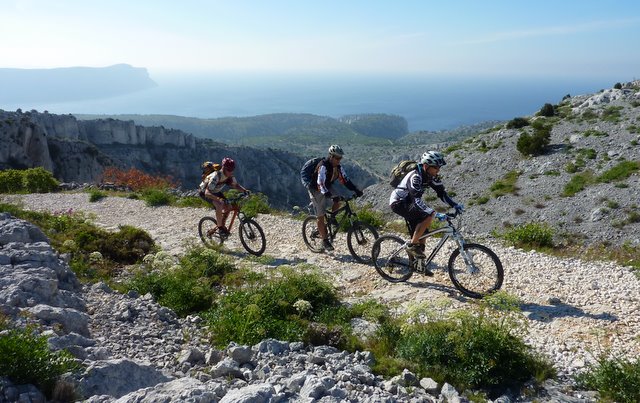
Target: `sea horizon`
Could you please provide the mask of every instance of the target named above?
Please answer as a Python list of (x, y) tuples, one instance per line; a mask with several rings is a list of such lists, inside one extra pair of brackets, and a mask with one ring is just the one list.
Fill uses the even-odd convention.
[(229, 117), (245, 117), (276, 113), (305, 113), (336, 118), (346, 115), (381, 113), (403, 116), (407, 121), (411, 132), (422, 130), (434, 131), (451, 129), (461, 126), (496, 120), (509, 120), (515, 117), (532, 115), (546, 103), (556, 104), (566, 95), (579, 95), (593, 93), (631, 79), (621, 79), (578, 77), (565, 78), (555, 77), (496, 77), (384, 75), (251, 74), (221, 74), (172, 76), (166, 75), (151, 76), (158, 85), (152, 88), (109, 98), (26, 104), (0, 104), (0, 110), (36, 110), (59, 114), (96, 114), (100, 115), (143, 114), (173, 115), (206, 119)]

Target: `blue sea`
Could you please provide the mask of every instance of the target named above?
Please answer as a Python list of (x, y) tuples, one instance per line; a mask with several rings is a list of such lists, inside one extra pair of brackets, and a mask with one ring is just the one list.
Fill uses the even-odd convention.
[(150, 76), (158, 83), (157, 87), (116, 97), (69, 102), (26, 105), (0, 105), (0, 109), (47, 110), (52, 113), (103, 114), (167, 114), (201, 118), (242, 117), (273, 113), (307, 113), (325, 116), (338, 117), (349, 114), (374, 113), (397, 114), (407, 119), (410, 131), (451, 129), (460, 126), (491, 120), (508, 120), (518, 116), (532, 115), (545, 103), (558, 103), (566, 94), (577, 95), (597, 92), (601, 89), (610, 87), (625, 78), (571, 78), (483, 77), (394, 75), (339, 75), (226, 73), (194, 76)]

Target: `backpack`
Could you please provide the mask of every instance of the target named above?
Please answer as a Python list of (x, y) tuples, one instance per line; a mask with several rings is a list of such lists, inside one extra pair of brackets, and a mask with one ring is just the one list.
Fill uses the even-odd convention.
[(403, 160), (396, 165), (391, 171), (389, 184), (394, 188), (396, 188), (405, 176), (410, 172), (415, 169), (418, 165), (416, 161), (410, 160)]
[(300, 174), (302, 184), (309, 190), (313, 183), (313, 178), (318, 169), (320, 164), (324, 161), (324, 157), (316, 157), (318, 158), (313, 158), (305, 162), (301, 169)]
[(201, 164), (202, 172), (202, 178), (203, 182), (204, 180), (207, 176), (213, 172), (221, 170), (222, 166), (222, 165), (218, 163), (214, 163), (209, 161), (206, 161)]

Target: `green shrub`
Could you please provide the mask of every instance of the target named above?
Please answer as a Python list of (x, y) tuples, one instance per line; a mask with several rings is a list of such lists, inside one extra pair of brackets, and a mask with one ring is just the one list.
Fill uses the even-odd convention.
[(52, 173), (41, 167), (28, 169), (23, 172), (24, 188), (27, 192), (34, 193), (42, 193), (51, 192), (58, 189), (59, 184), (57, 180), (53, 177)]
[(268, 197), (261, 193), (252, 193), (249, 197), (242, 202), (242, 210), (245, 215), (249, 217), (255, 217), (259, 214), (269, 214), (272, 210), (268, 202)]
[(231, 262), (218, 252), (202, 247), (189, 248), (185, 256), (181, 257), (177, 265), (172, 265), (169, 260), (167, 265), (156, 265), (149, 270), (143, 270), (137, 271), (132, 279), (125, 284), (125, 291), (134, 290), (142, 294), (151, 293), (161, 305), (168, 307), (181, 316), (204, 311), (212, 306), (215, 296), (212, 287), (219, 284), (225, 275), (234, 271), (235, 267)]
[(175, 205), (179, 207), (205, 208), (211, 208), (211, 204), (205, 200), (199, 197), (195, 197), (191, 196), (192, 197), (182, 197), (175, 201)]
[(537, 114), (538, 116), (551, 117), (555, 116), (555, 109), (553, 105), (548, 103), (545, 103), (542, 108), (541, 108)]
[(52, 173), (40, 167), (23, 170), (6, 170), (0, 171), (0, 193), (14, 193), (18, 192), (41, 193), (51, 192), (58, 189), (59, 184), (57, 180), (53, 177)]
[(357, 209), (356, 213), (359, 221), (369, 224), (376, 228), (380, 228), (384, 226), (386, 222), (381, 212), (374, 210), (372, 205), (369, 203)]
[(531, 155), (532, 156), (541, 155), (550, 141), (551, 125), (545, 125), (536, 121), (533, 134), (522, 133), (519, 138), (516, 145), (517, 150), (522, 154), (527, 156)]
[(517, 171), (509, 171), (502, 179), (495, 182), (490, 188), (491, 191), (495, 197), (498, 197), (507, 194), (513, 194), (517, 192), (518, 188), (516, 185), (516, 183), (521, 173)]
[(620, 82), (616, 82), (618, 83), (614, 84), (613, 88), (616, 89), (622, 89), (622, 84)]
[(516, 129), (528, 126), (530, 124), (528, 119), (521, 117), (516, 117), (507, 123), (506, 128), (509, 129)]
[(99, 190), (93, 189), (89, 191), (89, 201), (92, 202), (96, 202), (100, 200), (101, 200), (107, 196), (106, 193), (103, 192)]
[(608, 133), (601, 131), (593, 129), (589, 129), (583, 132), (583, 136), (587, 137), (591, 136), (600, 137), (608, 137)]
[(23, 175), (21, 170), (8, 169), (0, 171), (0, 193), (15, 193), (23, 190)]
[(596, 182), (591, 171), (585, 171), (587, 172), (575, 174), (565, 186), (561, 195), (565, 197), (570, 197), (583, 190), (588, 186)]
[(518, 247), (529, 247), (533, 248), (548, 247), (553, 247), (553, 239), (554, 231), (548, 224), (532, 223), (527, 223), (514, 227), (502, 235), (503, 238)]
[(633, 361), (622, 358), (610, 358), (600, 357), (596, 365), (590, 366), (586, 372), (579, 374), (576, 378), (577, 383), (580, 387), (597, 390), (603, 399), (608, 399), (618, 402), (636, 402), (640, 401), (640, 360)]
[(55, 383), (63, 373), (79, 369), (74, 359), (68, 352), (64, 351), (51, 352), (46, 337), (37, 335), (34, 329), (9, 329), (6, 324), (0, 322), (0, 358), (0, 377), (7, 376), (14, 384), (33, 384), (44, 392), (47, 396), (51, 397)]
[[(216, 306), (206, 315), (209, 326), (213, 331), (213, 343), (222, 347), (232, 341), (244, 344), (254, 344), (265, 338), (273, 338), (290, 341), (301, 340), (312, 335), (306, 332), (311, 324), (330, 317), (335, 321), (340, 304), (337, 294), (331, 284), (316, 274), (300, 273), (285, 269), (280, 271), (279, 277), (273, 276), (267, 281), (256, 282), (239, 289), (231, 290), (217, 301)], [(341, 325), (333, 323), (324, 323), (325, 335), (329, 338), (336, 335), (332, 332), (337, 325), (344, 329), (348, 326), (348, 322)], [(344, 338), (340, 337), (335, 342), (343, 342)], [(329, 309), (331, 314), (326, 314)]]
[(581, 117), (586, 120), (589, 121), (590, 121), (594, 120), (598, 118), (598, 116), (592, 109), (588, 108), (582, 113)]
[(598, 177), (598, 181), (607, 183), (615, 181), (620, 181), (626, 179), (640, 169), (640, 161), (622, 161), (612, 168), (606, 171)]
[(608, 106), (602, 113), (602, 119), (606, 121), (617, 123), (620, 119), (621, 115), (620, 111), (624, 108), (621, 106)]
[(150, 207), (155, 207), (160, 206), (169, 205), (174, 201), (174, 196), (169, 193), (164, 189), (158, 189), (152, 188), (152, 189), (143, 190), (141, 198), (145, 201), (146, 205)]

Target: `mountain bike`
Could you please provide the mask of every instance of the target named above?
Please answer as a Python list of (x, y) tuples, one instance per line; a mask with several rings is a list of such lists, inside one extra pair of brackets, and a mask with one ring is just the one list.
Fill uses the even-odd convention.
[[(371, 225), (358, 220), (356, 214), (352, 209), (349, 202), (357, 196), (354, 195), (348, 198), (338, 196), (339, 200), (345, 204), (335, 211), (327, 211), (325, 216), (328, 239), (333, 242), (342, 225), (348, 221), (347, 234), (347, 244), (350, 252), (356, 261), (363, 263), (367, 263), (371, 261), (371, 247), (378, 236), (376, 229)], [(323, 244), (317, 226), (317, 216), (313, 215), (309, 215), (303, 222), (302, 231), (303, 239), (308, 248), (312, 251), (318, 253), (324, 250)], [(344, 215), (339, 223), (337, 216), (344, 211)]]
[(428, 266), (446, 242), (451, 239), (459, 246), (451, 254), (448, 261), (448, 270), (449, 276), (455, 287), (463, 294), (469, 297), (480, 298), (498, 290), (502, 286), (504, 273), (502, 264), (496, 254), (488, 247), (474, 243), (467, 243), (457, 227), (461, 227), (461, 219), (458, 219), (458, 226), (454, 225), (453, 220), (459, 214), (455, 213), (447, 213), (445, 226), (428, 232), (420, 238), (421, 240), (441, 234), (441, 238), (428, 256), (424, 258), (415, 258), (406, 250), (410, 241), (394, 235), (384, 235), (376, 240), (372, 248), (372, 257), (376, 270), (382, 277), (391, 282), (402, 282), (407, 280), (416, 272), (428, 275)]
[(236, 217), (239, 219), (239, 237), (242, 244), (247, 252), (256, 256), (262, 255), (266, 248), (266, 239), (263, 230), (257, 222), (251, 218), (247, 217), (240, 209), (240, 201), (249, 195), (241, 193), (226, 200), (231, 205), (231, 212), (226, 214), (232, 214), (231, 219), (228, 223), (229, 234), (221, 234), (218, 230), (217, 220), (214, 217), (206, 216), (199, 220), (198, 231), (201, 240), (207, 247), (211, 247), (223, 244), (225, 240), (229, 237)]

